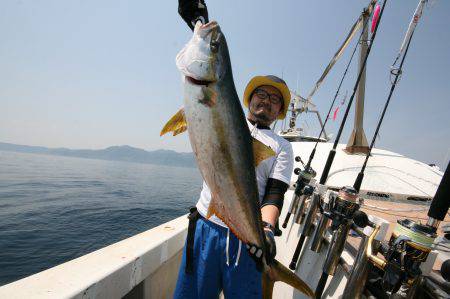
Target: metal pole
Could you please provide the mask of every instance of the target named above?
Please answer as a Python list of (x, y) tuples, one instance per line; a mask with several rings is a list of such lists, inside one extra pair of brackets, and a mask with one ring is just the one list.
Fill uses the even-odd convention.
[(369, 259), (366, 254), (367, 246), (368, 248), (369, 237), (364, 235), (363, 239), (361, 241), (356, 259), (355, 259), (353, 268), (344, 290), (342, 299), (360, 299), (365, 288), (365, 285), (367, 278), (369, 266)]
[[(365, 92), (366, 72), (366, 68), (362, 69), (361, 79), (358, 85), (357, 89), (357, 93), (355, 106), (355, 110), (354, 127), (349, 140), (347, 146), (346, 150), (350, 153), (367, 153), (368, 145), (367, 139), (365, 135), (363, 126), (364, 108)], [(360, 50), (359, 69), (363, 65), (365, 57), (367, 53), (368, 49), (368, 26), (364, 26), (360, 43)], [(369, 17), (369, 12), (365, 9), (362, 15), (364, 24), (368, 21)]]

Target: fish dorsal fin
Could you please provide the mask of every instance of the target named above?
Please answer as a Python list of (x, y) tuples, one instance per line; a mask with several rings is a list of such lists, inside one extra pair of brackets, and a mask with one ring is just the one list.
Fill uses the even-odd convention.
[(258, 140), (254, 138), (252, 139), (252, 143), (254, 158), (254, 166), (256, 167), (264, 160), (268, 158), (276, 155), (276, 153), (268, 146), (264, 144)]
[(175, 115), (171, 117), (171, 119), (167, 122), (163, 128), (160, 133), (160, 137), (161, 136), (169, 132), (173, 132), (173, 136), (175, 136), (186, 131), (187, 129), (187, 124), (184, 111), (184, 108), (181, 108)]

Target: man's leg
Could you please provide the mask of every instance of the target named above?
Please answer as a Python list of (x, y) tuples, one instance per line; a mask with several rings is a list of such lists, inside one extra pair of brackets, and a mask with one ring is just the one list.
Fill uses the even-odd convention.
[(251, 299), (262, 298), (262, 277), (261, 273), (257, 271), (255, 261), (250, 256), (246, 248), (246, 245), (242, 243), (240, 255), (238, 259), (239, 241), (234, 234), (230, 233), (229, 258), (229, 266), (223, 261), (222, 263), (223, 269), (223, 290), (226, 299), (235, 299), (240, 298)]
[(180, 267), (177, 284), (173, 298), (209, 298), (218, 298), (221, 288), (221, 279), (219, 253), (219, 241), (220, 233), (212, 223), (202, 218), (197, 221), (194, 241), (193, 260), (193, 272), (188, 274), (185, 272), (186, 258), (186, 246), (184, 247), (182, 261)]

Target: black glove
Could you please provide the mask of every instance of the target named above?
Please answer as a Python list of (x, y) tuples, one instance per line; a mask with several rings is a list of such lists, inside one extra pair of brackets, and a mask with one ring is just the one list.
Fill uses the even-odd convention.
[[(272, 264), (276, 254), (276, 244), (274, 238), (274, 234), (272, 230), (268, 230), (266, 229), (264, 230), (265, 236), (265, 244), (267, 249), (266, 256), (266, 261), (268, 265)], [(247, 249), (250, 255), (255, 262), (256, 264), (257, 270), (261, 272), (263, 268), (262, 260), (263, 254), (261, 253), (263, 253), (262, 249), (253, 244), (247, 244)]]
[(178, 12), (182, 18), (193, 31), (196, 22), (200, 20), (204, 24), (209, 23), (207, 7), (204, 0), (179, 0)]
[(266, 260), (269, 265), (272, 264), (276, 255), (276, 245), (274, 237), (274, 232), (271, 230), (264, 229), (265, 235), (265, 240), (267, 251), (266, 256)]

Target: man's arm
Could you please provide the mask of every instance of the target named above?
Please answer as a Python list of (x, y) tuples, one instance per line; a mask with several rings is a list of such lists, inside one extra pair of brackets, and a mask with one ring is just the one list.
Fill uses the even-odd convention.
[(204, 0), (179, 0), (178, 11), (180, 15), (190, 28), (192, 30), (193, 30), (197, 21), (201, 21), (204, 25), (209, 22), (207, 8)]
[[(266, 185), (265, 192), (261, 205), (261, 209), (262, 219), (265, 223), (264, 230), (267, 248), (266, 259), (268, 263), (272, 262), (276, 254), (276, 246), (274, 237), (276, 224), (282, 208), (284, 199), (284, 195), (288, 188), (293, 169), (293, 151), (290, 143), (287, 142), (282, 145), (282, 148), (275, 161), (270, 175)], [(258, 262), (261, 258), (261, 256), (257, 256), (258, 251), (255, 246), (247, 246), (252, 257)]]
[(273, 226), (275, 226), (282, 208), (284, 200), (284, 195), (290, 185), (280, 180), (272, 178), (269, 178), (266, 185), (265, 192), (261, 205), (261, 212), (263, 221), (267, 222)]
[[(266, 255), (266, 261), (271, 264), (276, 255), (276, 245), (274, 237), (275, 235), (275, 226), (279, 216), (283, 203), (285, 193), (289, 186), (288, 184), (273, 178), (269, 178), (267, 183), (264, 197), (261, 206), (261, 211), (264, 227), (265, 241), (267, 250)], [(251, 255), (255, 260), (257, 264), (257, 267), (261, 268), (262, 256), (257, 252), (262, 252), (254, 245), (247, 246)]]
[(274, 205), (267, 205), (261, 208), (262, 220), (270, 224), (274, 227), (275, 227), (277, 221), (279, 216), (280, 212), (278, 207)]

